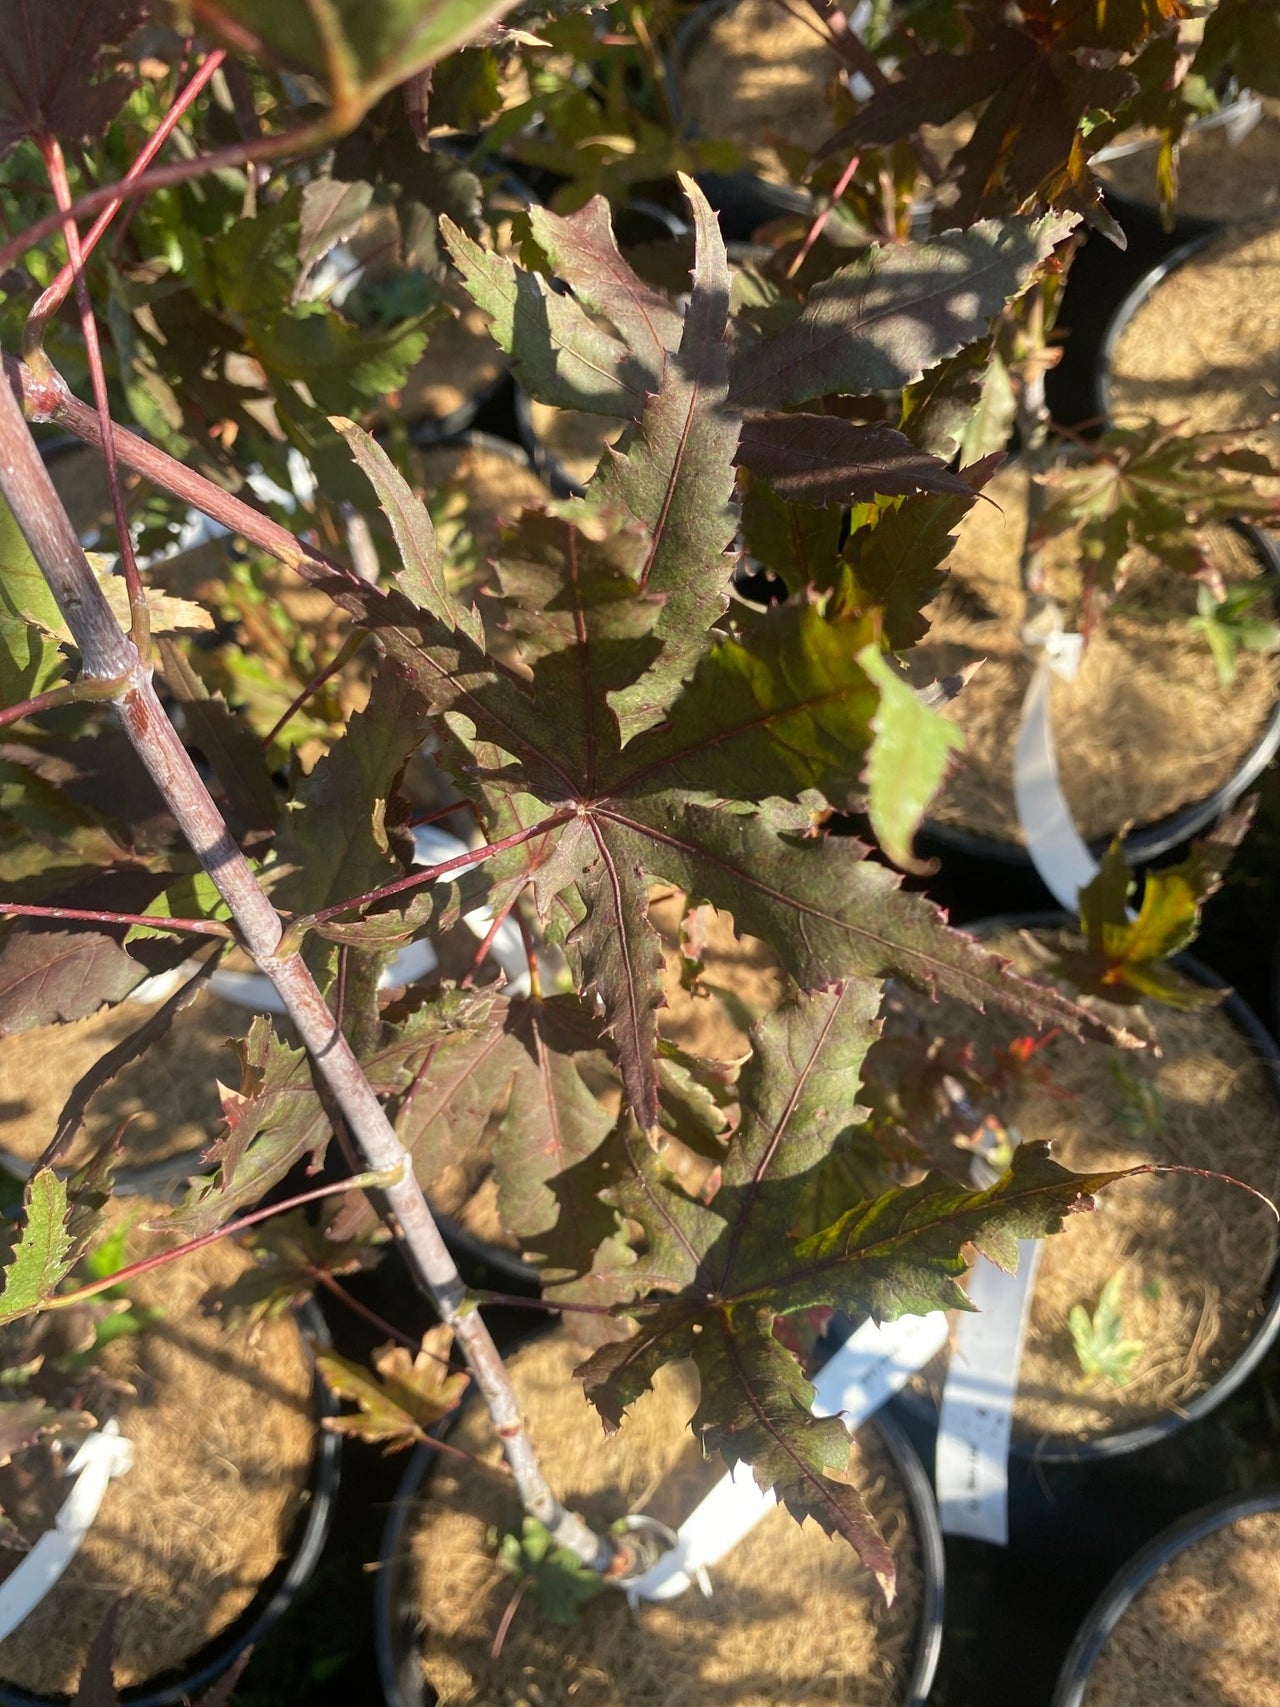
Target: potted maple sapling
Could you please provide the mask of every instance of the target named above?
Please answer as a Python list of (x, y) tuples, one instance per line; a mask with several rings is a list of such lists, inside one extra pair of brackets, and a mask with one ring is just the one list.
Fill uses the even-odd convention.
[[(938, 1011), (899, 991), (866, 1071), (873, 1130), (911, 1166), (934, 1165), (975, 1179), (1019, 1144), (1052, 1141), (1055, 1155), (1073, 1167), (1174, 1166), (1157, 1180), (1123, 1182), (1107, 1193), (1087, 1230), (1077, 1222), (1034, 1259), (1025, 1334), (1012, 1353), (1010, 1453), (1032, 1464), (1113, 1456), (1147, 1446), (1209, 1413), (1259, 1365), (1280, 1330), (1276, 1227), (1270, 1204), (1280, 1172), (1280, 1059), (1263, 1025), (1210, 971), (1183, 952), (1251, 814), (1240, 813), (1195, 848), (1183, 865), (1148, 873), (1137, 916), (1126, 911), (1134, 885), (1118, 843), (1107, 852), (1096, 880), (1081, 892), (1079, 925), (1059, 915), (991, 920), (977, 933), (1020, 966), (1128, 1017), (1155, 1045), (1138, 1054), (1021, 1032), (999, 1016), (966, 1014), (946, 1001)], [(944, 1355), (912, 1385), (916, 1406), (927, 1396), (942, 1409), (942, 1433), (958, 1425), (948, 1419), (948, 1361)], [(983, 1361), (996, 1351), (961, 1344), (962, 1365), (1002, 1381)]]
[[(434, 1221), (400, 1123), (425, 1090), (448, 1128), (492, 1122), (504, 1220), (543, 1268), (545, 1302), (598, 1342), (549, 1371), (555, 1390), (579, 1379), (609, 1432), (661, 1381), (689, 1393), (698, 1445), (774, 1491), (805, 1543), (890, 1598), (899, 1566), (853, 1479), (841, 1393), (814, 1412), (815, 1388), (772, 1325), (824, 1304), (875, 1319), (959, 1304), (967, 1253), (1053, 1232), (1115, 1173), (1073, 1174), (1030, 1145), (983, 1189), (934, 1173), (905, 1185), (841, 1165), (885, 977), (1018, 1013), (1021, 1023), (1095, 1033), (1111, 1026), (957, 931), (868, 847), (825, 833), (828, 812), (863, 805), (885, 856), (901, 865), (956, 739), (898, 668), (947, 518), (973, 506), (975, 485), (886, 426), (819, 412), (820, 399), (895, 394), (989, 336), (991, 320), (1038, 277), (1072, 218), (1022, 216), (867, 254), (776, 314), (737, 311), (723, 241), (705, 198), (685, 181), (696, 252), (686, 301), (662, 299), (625, 266), (600, 203), (542, 224), (544, 273), (442, 225), (468, 289), (546, 400), (634, 423), (581, 500), (523, 511), (502, 543), (490, 592), (475, 599), (452, 579), (427, 511), (378, 443), (343, 414), (307, 440), (318, 481), (343, 457), (371, 488), (361, 508), (380, 561), (346, 561), (348, 534), (304, 536), (113, 420), (91, 302), (79, 317), (96, 403), (75, 403), (48, 360), (9, 358), (0, 399), (0, 486), (75, 643), (64, 677), (3, 713), (9, 724), (81, 717), (90, 757), (103, 729), (122, 728), (181, 838), (148, 868), (162, 899), (147, 910), (50, 903), (39, 917), (80, 972), (81, 1000), (110, 1003), (142, 970), (123, 933), (139, 923), (178, 939), (230, 938), (272, 982), (286, 1021), (259, 1016), (239, 1045), (243, 1068), (206, 1176), (160, 1224), (164, 1238), (214, 1242), (303, 1161), (347, 1160), (337, 1192), (372, 1191), (390, 1241), (434, 1306), (486, 1408), (506, 1463), (503, 1553), (604, 1580), (569, 1644), (625, 1620), (661, 1677), (662, 1640), (617, 1590), (684, 1586), (629, 1489), (552, 1488), (503, 1361)], [(124, 629), (92, 573), (33, 442), (23, 411), (101, 443), (110, 475), (127, 465), (317, 588), (374, 640), (369, 698), (309, 771), (294, 770), (274, 836), (248, 843), (219, 808), (236, 800), (243, 743), (203, 750), (211, 791), (159, 698), (185, 654), (150, 648), (147, 597), (114, 496), (130, 625)], [(199, 0), (198, 17), (264, 78), (278, 62), (307, 78), (312, 107), (274, 106), (250, 138), (131, 175), (129, 196), (250, 165), (255, 196), (274, 162), (327, 147), (387, 93), (495, 19), (501, 6), (366, 5), (328, 18), (322, 39), (309, 6)], [(661, 939), (649, 916), (653, 885), (712, 905), (773, 952), (786, 983), (736, 1080), (733, 1129), (687, 1114), (706, 1107), (697, 1059), (674, 1060), (660, 1041)], [(895, 586), (822, 563), (769, 612), (730, 605), (739, 468), (787, 514), (874, 507), (882, 546), (928, 523)], [(566, 979), (515, 991), (423, 987), (386, 1002), (379, 977), (394, 952), (482, 903), (562, 950)], [(52, 1152), (31, 1177), (0, 1300), (0, 1321), (21, 1322), (51, 1308), (100, 1206), (94, 1191), (59, 1179)], [(483, 838), (463, 854), (416, 869), (398, 781), (427, 727)], [(55, 178), (61, 208), (0, 246), (0, 266), (60, 227), (82, 272), (74, 219), (120, 199), (110, 183), (74, 201)], [(538, 1647), (541, 1688), (573, 1685), (573, 1658), (550, 1658), (546, 1629), (517, 1615), (503, 1650), (518, 1669), (522, 1641)], [(500, 1620), (498, 1555), (476, 1531), (476, 1606)], [(830, 1696), (830, 1668), (816, 1654), (795, 1660), (794, 1696)], [(6, 900), (10, 948), (36, 953), (31, 907)], [(51, 163), (58, 112), (45, 102), (23, 116)], [(76, 840), (89, 892), (107, 861)], [(83, 80), (93, 63), (69, 55), (63, 75)], [(687, 1599), (678, 1623), (706, 1624)], [(584, 1442), (599, 1424), (578, 1404)]]
[(1273, 517), (1275, 460), (1249, 429), (1192, 432), (1181, 422), (1131, 418), (1087, 442), (1055, 437), (1044, 404), (1044, 374), (1058, 356), (1049, 339), (1060, 285), (1023, 301), (1007, 318), (992, 355), (1007, 378), (1006, 402), (986, 410), (987, 427), (1016, 426), (1019, 455), (984, 488), (988, 499), (962, 520), (914, 667), (924, 676), (966, 675), (965, 686), (946, 711), (966, 733), (965, 753), (931, 809), (930, 831), (938, 843), (1006, 861), (1025, 862), (1029, 842), (1040, 865), (1054, 865), (1052, 825), (1061, 803), (1083, 840), (1101, 848), (1126, 825), (1129, 856), (1143, 860), (1185, 841), (1240, 796), (1268, 762), (1280, 738), (1273, 556), (1265, 534), (1253, 525)]

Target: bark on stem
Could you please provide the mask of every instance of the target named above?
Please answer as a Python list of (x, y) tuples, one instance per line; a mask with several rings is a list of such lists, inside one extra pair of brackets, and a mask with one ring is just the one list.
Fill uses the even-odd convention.
[(445, 1322), (451, 1326), (489, 1410), (526, 1509), (583, 1562), (604, 1572), (614, 1558), (614, 1547), (561, 1506), (543, 1477), (499, 1354), (445, 1246), (404, 1149), (296, 947), (280, 952), (283, 926), (214, 804), (153, 689), (150, 669), (120, 629), (82, 551), (10, 387), (0, 383), (0, 491), (10, 505), (80, 649), (86, 677), (119, 685), (111, 697), (131, 742), (202, 865), (228, 905), (247, 949), (273, 984), (370, 1169), (394, 1180), (383, 1189), (406, 1258)]

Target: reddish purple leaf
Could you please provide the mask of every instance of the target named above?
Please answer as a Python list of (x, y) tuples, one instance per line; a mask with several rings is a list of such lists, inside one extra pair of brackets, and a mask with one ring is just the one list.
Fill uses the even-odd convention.
[(922, 451), (896, 429), (810, 414), (774, 414), (749, 417), (744, 423), (736, 459), (737, 464), (766, 479), (783, 499), (813, 505), (846, 504), (871, 501), (877, 496), (894, 496), (925, 492), (971, 496), (970, 486), (938, 459)]

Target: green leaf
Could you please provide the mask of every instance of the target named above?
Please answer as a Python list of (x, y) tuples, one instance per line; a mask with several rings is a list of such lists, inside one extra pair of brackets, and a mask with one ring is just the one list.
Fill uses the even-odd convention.
[(59, 5), (46, 0), (9, 0), (5, 17), (7, 46), (4, 77), (0, 89), (0, 158), (9, 153), (23, 138), (53, 135), (72, 141), (96, 137), (114, 116), (129, 94), (132, 80), (116, 70), (110, 50), (122, 46), (147, 17), (146, 0), (95, 0), (95, 4)]
[(261, 1222), (239, 1239), (252, 1252), (256, 1261), (227, 1286), (203, 1300), (204, 1307), (212, 1307), (233, 1326), (252, 1325), (277, 1317), (312, 1297), (323, 1276), (345, 1276), (367, 1269), (377, 1261), (377, 1253), (364, 1241), (335, 1241), (301, 1209)]
[(768, 480), (781, 499), (816, 505), (870, 502), (876, 498), (925, 491), (969, 495), (970, 489), (961, 476), (951, 473), (942, 461), (919, 450), (902, 434), (887, 426), (850, 422), (837, 417), (793, 413), (750, 415), (744, 423), (736, 459), (739, 465)]
[(0, 1289), (0, 1323), (36, 1312), (55, 1291), (74, 1261), (73, 1243), (67, 1228), (70, 1214), (66, 1185), (48, 1168), (35, 1172), (24, 1191), (24, 1221), (17, 1244), (3, 1272), (3, 1285)]
[(395, 670), (384, 667), (376, 674), (368, 706), (352, 717), (344, 734), (315, 765), (292, 800), (276, 842), (277, 863), (292, 870), (275, 889), (276, 904), (300, 916), (352, 896), (359, 896), (403, 874), (403, 865), (392, 852), (387, 821), (387, 805), (408, 759), (423, 739), (425, 703), (416, 688)]
[(809, 1415), (812, 1389), (769, 1333), (772, 1316), (827, 1303), (880, 1317), (967, 1305), (960, 1285), (969, 1244), (1006, 1266), (1016, 1259), (1017, 1239), (1047, 1234), (1115, 1175), (1073, 1176), (1048, 1159), (1047, 1146), (1023, 1146), (1007, 1175), (987, 1192), (969, 1192), (942, 1174), (855, 1205), (814, 1236), (795, 1238), (832, 1149), (861, 1117), (857, 1099), (860, 1064), (877, 1031), (877, 987), (859, 979), (828, 993), (794, 997), (756, 1029), (755, 1053), (741, 1080), (742, 1117), (715, 1196), (704, 1206), (679, 1191), (644, 1144), (629, 1144), (622, 1182), (605, 1194), (622, 1216), (644, 1228), (644, 1253), (618, 1277), (627, 1291), (616, 1309), (639, 1323), (635, 1336), (597, 1351), (580, 1372), (607, 1425), (613, 1427), (663, 1363), (688, 1355), (698, 1363), (703, 1397), (693, 1426), (732, 1463), (744, 1457), (798, 1516), (812, 1515), (831, 1533), (844, 1533), (883, 1581), (891, 1581), (892, 1560), (850, 1490), (830, 1478), (847, 1460), (848, 1441)]
[(1029, 284), (1037, 268), (1071, 225), (1053, 218), (987, 221), (921, 244), (872, 247), (863, 257), (813, 288), (801, 316), (780, 334), (740, 350), (734, 364), (731, 397), (742, 409), (783, 408), (835, 393), (860, 396), (913, 384), (927, 370), (985, 334), (990, 320)]
[(90, 1016), (105, 1004), (121, 1000), (145, 975), (145, 969), (110, 936), (91, 931), (13, 929), (0, 950), (0, 1035), (8, 1035), (57, 1022), (69, 1022)]
[(525, 1515), (521, 1535), (505, 1534), (498, 1539), (498, 1561), (508, 1574), (531, 1586), (542, 1615), (552, 1624), (571, 1627), (576, 1621), (582, 1608), (606, 1588), (606, 1581), (600, 1573), (583, 1564), (570, 1550), (555, 1543), (549, 1530), (535, 1518)]
[[(158, 919), (191, 919), (230, 920), (230, 911), (210, 877), (202, 870), (176, 880), (144, 909), (145, 913)], [(172, 933), (135, 924), (128, 931), (124, 939), (127, 944), (140, 940), (157, 939), (172, 942)]]
[(1047, 478), (1052, 496), (1040, 521), (1040, 535), (1046, 539), (1067, 531), (1077, 536), (1088, 563), (1091, 584), (1105, 600), (1122, 587), (1132, 552), (1140, 546), (1169, 566), (1197, 574), (1209, 559), (1203, 530), (1211, 524), (1248, 516), (1273, 517), (1276, 505), (1266, 489), (1268, 477), (1280, 476), (1280, 463), (1252, 448), (1247, 431), (1191, 433), (1152, 422), (1136, 429), (1111, 427), (1095, 444), (1087, 461), (1056, 466)]
[(374, 185), (360, 181), (345, 183), (329, 176), (311, 180), (302, 188), (298, 223), (297, 260), (304, 276), (332, 249), (352, 236), (359, 228), (366, 215), (374, 194)]
[(941, 568), (954, 545), (956, 528), (1003, 457), (993, 458), (962, 471), (971, 490), (967, 497), (921, 493), (880, 510), (873, 525), (854, 529), (842, 556), (853, 571), (858, 598), (864, 608), (874, 605), (882, 610), (885, 640), (895, 651), (916, 644), (928, 630), (928, 622), (920, 613), (944, 582)]
[(422, 315), (377, 331), (355, 324), (322, 302), (304, 302), (253, 325), (253, 349), (265, 368), (276, 378), (304, 385), (322, 411), (337, 413), (351, 409), (353, 397), (371, 406), (390, 393), (398, 391), (426, 348), (427, 336)]
[(736, 523), (733, 464), (740, 422), (728, 400), (727, 337), (730, 279), (724, 247), (714, 215), (693, 179), (680, 178), (693, 210), (696, 242), (693, 281), (678, 352), (666, 358), (658, 391), (647, 403), (626, 458), (604, 460), (586, 499), (614, 504), (639, 524), (648, 545), (638, 574), (642, 589), (664, 601), (653, 631), (663, 646), (660, 666), (613, 700), (626, 736), (655, 723), (673, 686), (691, 675), (706, 634), (725, 609), (731, 561), (726, 554)]
[(1235, 679), (1237, 654), (1241, 649), (1270, 654), (1280, 649), (1280, 624), (1257, 614), (1260, 606), (1271, 607), (1271, 596), (1268, 588), (1259, 584), (1233, 588), (1221, 598), (1215, 597), (1213, 590), (1202, 581), (1197, 590), (1197, 615), (1188, 621), (1188, 627), (1203, 636), (1210, 646), (1220, 682), (1228, 688)]
[(315, 1362), (320, 1375), (335, 1396), (357, 1406), (356, 1413), (325, 1418), (325, 1426), (332, 1431), (383, 1444), (391, 1452), (426, 1439), (432, 1429), (458, 1406), (470, 1380), (465, 1373), (449, 1371), (448, 1361), (453, 1331), (442, 1325), (426, 1330), (420, 1350), (414, 1355), (401, 1345), (386, 1345), (373, 1354), (374, 1373), (332, 1351), (318, 1351)]
[(865, 647), (857, 660), (880, 692), (880, 701), (871, 723), (874, 733), (866, 770), (868, 813), (882, 848), (901, 868), (916, 871), (923, 869), (912, 855), (913, 840), (922, 819), (947, 770), (951, 754), (964, 744), (960, 730), (926, 705), (894, 671), (876, 646)]
[(625, 344), (598, 326), (574, 298), (554, 292), (540, 275), (527, 271), (506, 257), (482, 248), (447, 218), (441, 218), (441, 231), (472, 300), (491, 317), (490, 331), (497, 345), (511, 357), (519, 383), (537, 400), (550, 405), (612, 416), (635, 417), (644, 405), (646, 376), (631, 358)]
[(1178, 1009), (1188, 1010), (1220, 1002), (1224, 992), (1198, 983), (1167, 962), (1193, 942), (1204, 902), (1217, 891), (1229, 861), (1253, 818), (1253, 801), (1223, 819), (1213, 833), (1195, 844), (1183, 863), (1146, 873), (1141, 907), (1135, 919), (1129, 917), (1127, 903), (1135, 885), (1119, 838), (1104, 855), (1095, 879), (1080, 892), (1080, 914), (1084, 945), (1060, 949), (1052, 968), (1084, 991), (1117, 1003), (1135, 1003), (1148, 996)]
[(1075, 1351), (1084, 1376), (1089, 1379), (1104, 1380), (1115, 1387), (1124, 1387), (1132, 1377), (1134, 1365), (1144, 1349), (1144, 1341), (1125, 1339), (1120, 1302), (1121, 1275), (1117, 1273), (1105, 1283), (1093, 1316), (1081, 1305), (1072, 1306), (1069, 1316), (1069, 1326)]
[(195, 1179), (180, 1206), (165, 1221), (186, 1239), (214, 1231), (241, 1208), (258, 1204), (264, 1194), (305, 1156), (318, 1168), (331, 1136), (331, 1125), (315, 1091), (306, 1052), (289, 1047), (275, 1035), (268, 1017), (256, 1016), (246, 1038), (236, 1045), (241, 1061), (241, 1083), (236, 1091), (220, 1086), (226, 1129), (206, 1152), (204, 1160), (218, 1169), (217, 1177)]
[(322, 6), (307, 0), (275, 0), (265, 11), (259, 0), (185, 0), (202, 25), (221, 35), (235, 51), (277, 61), (321, 79), (344, 118), (343, 128), (351, 128), (382, 94), (459, 48), (511, 8), (515, 0), (326, 0)]
[(678, 348), (682, 333), (682, 317), (666, 297), (643, 281), (621, 255), (613, 233), (608, 200), (596, 195), (575, 213), (563, 218), (538, 205), (530, 213), (532, 234), (559, 278), (569, 285), (577, 301), (592, 315), (603, 317), (619, 333), (648, 390), (656, 388), (668, 353)]
[(8, 505), (0, 499), (0, 693), (10, 705), (44, 691), (64, 673), (65, 661), (57, 642), (67, 634), (55, 600)]

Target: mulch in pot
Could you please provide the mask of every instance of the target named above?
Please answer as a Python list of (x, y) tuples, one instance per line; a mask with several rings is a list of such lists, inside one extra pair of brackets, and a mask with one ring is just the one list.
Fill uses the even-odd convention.
[[(1084, 1707), (1280, 1707), (1280, 1673), (1276, 1666), (1276, 1632), (1280, 1619), (1280, 1509), (1280, 1495), (1272, 1495), (1273, 1508), (1231, 1518), (1231, 1509), (1223, 1510), (1215, 1527), (1178, 1546), (1176, 1536), (1161, 1537), (1132, 1569), (1132, 1596), (1098, 1653), (1081, 1691), (1060, 1692), (1054, 1700), (1078, 1702)], [(1148, 1559), (1163, 1552), (1165, 1561), (1149, 1576)], [(1117, 1582), (1103, 1600), (1123, 1591)], [(1193, 1518), (1183, 1527), (1204, 1527)], [(1235, 1506), (1257, 1504), (1248, 1498)]]
[(784, 183), (792, 181), (780, 150), (798, 150), (810, 156), (837, 128), (828, 96), (839, 66), (817, 13), (780, 6), (773, 0), (737, 0), (695, 28), (678, 80), (685, 118), (696, 134), (712, 140), (736, 143), (766, 181)]
[[(1095, 1211), (1069, 1217), (1063, 1231), (1045, 1241), (1036, 1282), (1014, 1413), (1015, 1440), (1026, 1450), (1128, 1432), (1176, 1413), (1214, 1384), (1243, 1352), (1259, 1328), (1280, 1246), (1272, 1210), (1246, 1191), (1190, 1175), (1172, 1174), (1118, 1182), (1098, 1196)], [(999, 1104), (1001, 1118), (1025, 1140), (1048, 1140), (1058, 1162), (1079, 1172), (1167, 1162), (1223, 1172), (1274, 1198), (1280, 1179), (1280, 1105), (1274, 1080), (1252, 1040), (1218, 1007), (1185, 1014), (1147, 1003), (1142, 1011), (1159, 1047), (1127, 1052), (1058, 1035), (1034, 1056), (1047, 1079), (1025, 1078)], [(1142, 1346), (1123, 1386), (1083, 1375), (1068, 1325), (1073, 1305), (1094, 1312), (1105, 1284), (1118, 1274), (1124, 1337)], [(910, 1008), (934, 1036), (973, 1043), (980, 1067), (1027, 1029), (1002, 1014), (980, 1015), (947, 998), (935, 1007), (915, 1001)], [(1049, 934), (1006, 931), (984, 939), (1023, 973), (1042, 973)], [(940, 1391), (945, 1359), (916, 1384)]]
[[(1144, 554), (1089, 642), (1075, 682), (1052, 681), (1050, 703), (1062, 790), (1084, 839), (1109, 838), (1127, 823), (1150, 824), (1212, 795), (1229, 782), (1264, 733), (1280, 688), (1280, 662), (1257, 654), (1239, 654), (1235, 682), (1221, 685), (1208, 646), (1185, 626), (1195, 609), (1195, 585)], [(929, 609), (930, 630), (908, 661), (914, 680), (939, 679), (980, 661), (982, 665), (944, 712), (965, 731), (965, 748), (930, 809), (930, 821), (1015, 847), (1023, 844), (1013, 792), (1013, 757), (1021, 708), (1034, 668), (1019, 637), (1027, 605), (1018, 574), (1026, 521), (1027, 474), (1016, 466), (1001, 472), (962, 522), (947, 566), (948, 580)], [(1070, 532), (1047, 542), (1042, 560), (1048, 590), (1062, 606), (1068, 627), (1079, 620), (1084, 589), (1078, 544)], [(1211, 556), (1228, 586), (1254, 578), (1261, 569), (1243, 537), (1223, 526), (1210, 532)]]
[[(229, 1040), (245, 1036), (252, 1016), (245, 1010), (204, 990), (192, 1006), (177, 1014), (169, 1031), (95, 1094), (80, 1132), (58, 1164), (72, 1169), (82, 1166), (123, 1125), (120, 1167), (158, 1172), (204, 1151), (223, 1125), (217, 1083), (238, 1084), (241, 1070)], [(35, 1163), (53, 1138), (62, 1109), (80, 1077), (145, 1024), (162, 1004), (126, 1000), (82, 1020), (0, 1038), (0, 1150), (24, 1167)]]
[[(485, 1413), (476, 1405), (465, 1410), (450, 1440), (490, 1466), (489, 1471), (448, 1458), (437, 1463), (419, 1522), (409, 1521), (409, 1583), (422, 1624), (422, 1672), (446, 1707), (769, 1707), (857, 1701), (864, 1707), (886, 1707), (901, 1700), (920, 1624), (923, 1577), (906, 1491), (887, 1454), (867, 1432), (854, 1444), (849, 1472), (863, 1490), (898, 1560), (899, 1592), (890, 1609), (848, 1545), (775, 1510), (712, 1571), (715, 1594), (706, 1600), (695, 1589), (670, 1603), (647, 1603), (635, 1614), (613, 1589), (596, 1596), (567, 1631), (544, 1622), (530, 1596), (516, 1613), (497, 1661), (490, 1658), (494, 1635), (515, 1586), (495, 1563), (487, 1531), (519, 1529), (519, 1514)], [(509, 1366), (548, 1475), (566, 1502), (600, 1524), (639, 1509), (676, 1527), (725, 1471), (719, 1462), (705, 1463), (686, 1425), (697, 1401), (697, 1379), (689, 1363), (664, 1368), (613, 1438), (607, 1438), (570, 1372), (583, 1355), (565, 1335), (543, 1336), (520, 1351)]]
[[(1229, 223), (1272, 217), (1280, 212), (1280, 100), (1262, 99), (1260, 120), (1235, 141), (1231, 125), (1193, 126), (1185, 133), (1178, 155), (1178, 188), (1176, 211), (1180, 217)], [(1093, 164), (1105, 187), (1138, 204), (1149, 204), (1154, 212), (1158, 198), (1157, 175), (1159, 136), (1152, 135), (1146, 145)], [(1144, 141), (1141, 136), (1124, 133), (1115, 140), (1121, 146)]]
[(1280, 224), (1261, 229), (1232, 230), (1194, 248), (1148, 289), (1139, 288), (1137, 307), (1122, 307), (1109, 342), (1104, 405), (1120, 423), (1149, 419), (1195, 432), (1258, 427), (1257, 444), (1273, 457), (1280, 456), (1280, 426), (1270, 419), (1280, 410)]
[[(228, 1329), (201, 1306), (209, 1289), (225, 1287), (252, 1268), (252, 1259), (225, 1240), (128, 1282), (128, 1299), (159, 1314), (140, 1334), (118, 1338), (99, 1354), (94, 1368), (111, 1384), (96, 1416), (115, 1415), (134, 1450), (133, 1468), (111, 1481), (96, 1520), (67, 1572), (40, 1605), (0, 1646), (0, 1679), (40, 1695), (74, 1689), (91, 1644), (113, 1606), (119, 1605), (115, 1675), (118, 1688), (134, 1686), (184, 1665), (244, 1612), (284, 1556), (310, 1480), (317, 1433), (311, 1357), (292, 1315), (264, 1323), (254, 1331)], [(53, 1519), (71, 1485), (62, 1479), (30, 1481), (48, 1449), (37, 1446), (0, 1474), (0, 1504), (34, 1539)], [(128, 1240), (130, 1259), (163, 1247), (166, 1237), (134, 1229)], [(0, 1573), (7, 1574), (21, 1556), (0, 1551)]]
[(594, 475), (608, 447), (617, 443), (629, 423), (619, 418), (560, 409), (529, 399), (526, 405), (528, 428), (535, 458), (553, 484), (558, 480), (568, 488), (585, 489)]
[(456, 538), (462, 529), (469, 538), (474, 566), (470, 577), (473, 585), (487, 578), (489, 560), (501, 554), (503, 528), (515, 522), (523, 508), (539, 508), (549, 500), (548, 490), (518, 448), (477, 433), (447, 444), (414, 452), (412, 462), (416, 484), (425, 491), (429, 508), (450, 552), (463, 560), (464, 566), (450, 573), (467, 576), (465, 542)]

